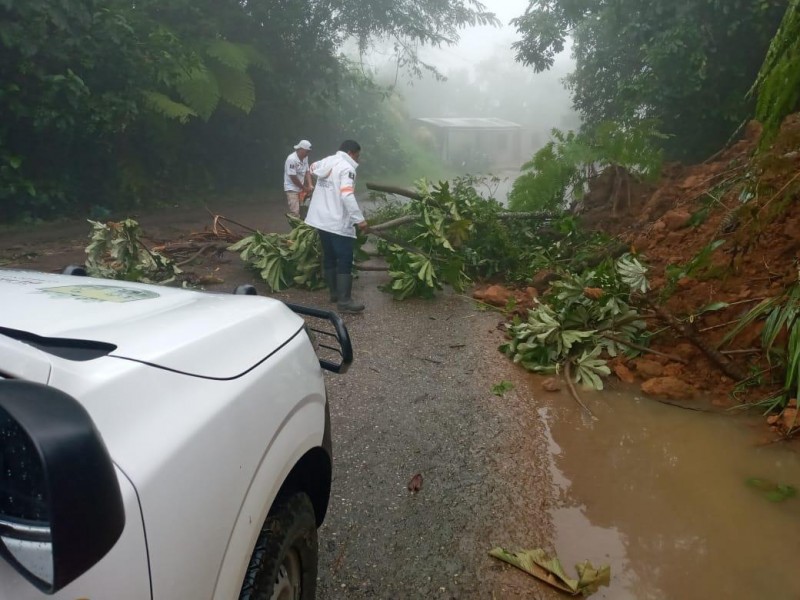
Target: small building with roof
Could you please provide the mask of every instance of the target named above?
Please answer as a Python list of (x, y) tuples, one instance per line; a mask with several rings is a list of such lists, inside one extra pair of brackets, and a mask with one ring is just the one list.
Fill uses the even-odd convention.
[(484, 169), (495, 169), (518, 168), (526, 161), (522, 154), (522, 125), (499, 118), (436, 118), (417, 118), (413, 120), (417, 130), (417, 136), (427, 140), (434, 146), (445, 163), (477, 172)]

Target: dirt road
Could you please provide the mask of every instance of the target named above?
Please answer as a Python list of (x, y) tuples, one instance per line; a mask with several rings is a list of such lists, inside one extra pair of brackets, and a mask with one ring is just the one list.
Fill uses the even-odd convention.
[[(330, 516), (321, 532), (320, 597), (328, 599), (379, 598), (525, 598), (548, 597), (529, 577), (504, 567), (486, 554), (495, 545), (517, 548), (547, 545), (547, 514), (542, 489), (550, 489), (547, 465), (536, 457), (545, 450), (537, 431), (529, 429), (538, 421), (534, 406), (511, 395), (502, 398), (492, 395), (491, 386), (509, 377), (509, 365), (495, 349), (501, 338), (494, 315), (477, 312), (469, 300), (452, 294), (433, 301), (396, 302), (376, 288), (383, 275), (369, 274), (360, 278), (356, 290), (369, 306), (365, 314), (346, 318), (355, 346), (355, 363), (347, 375), (330, 377), (334, 433), (335, 475)], [(291, 300), (324, 304), (324, 295), (291, 293)], [(417, 472), (423, 476), (422, 490), (410, 493), (406, 484)]]
[[(319, 599), (472, 598), (551, 598), (551, 592), (528, 576), (489, 557), (487, 551), (497, 545), (515, 549), (547, 545), (549, 537), (548, 512), (550, 477), (543, 455), (548, 451), (532, 401), (512, 393), (501, 399), (493, 395), (490, 387), (504, 379), (512, 379), (517, 371), (495, 350), (502, 338), (495, 315), (476, 311), (472, 300), (449, 294), (435, 300), (396, 302), (377, 289), (386, 274), (368, 272), (357, 281), (354, 293), (369, 306), (364, 314), (346, 317), (355, 348), (355, 364), (346, 375), (329, 377), (334, 436), (335, 476), (328, 518), (320, 533)], [(73, 223), (5, 234), (0, 245), (0, 265), (55, 271), (67, 263), (82, 262), (88, 224)], [(142, 219), (146, 233), (164, 240), (201, 230), (210, 220), (205, 209), (159, 212)], [(199, 273), (212, 273), (226, 281), (215, 287), (226, 290), (254, 279), (236, 256), (229, 253), (191, 266)], [(226, 215), (248, 223), (260, 221), (281, 228), (281, 204), (228, 207)], [(275, 295), (294, 302), (327, 306), (325, 293), (295, 291)], [(422, 488), (414, 494), (406, 486), (416, 473), (422, 474)]]

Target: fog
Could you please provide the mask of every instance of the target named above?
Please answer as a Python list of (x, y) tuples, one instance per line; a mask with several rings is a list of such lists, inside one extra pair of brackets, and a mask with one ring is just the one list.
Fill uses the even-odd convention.
[[(549, 140), (552, 128), (575, 129), (580, 123), (576, 112), (572, 110), (570, 96), (562, 80), (574, 68), (569, 48), (557, 57), (551, 70), (539, 74), (516, 61), (511, 45), (519, 37), (510, 20), (524, 13), (529, 0), (485, 0), (484, 5), (497, 15), (501, 25), (474, 27), (462, 30), (459, 42), (453, 46), (417, 48), (418, 58), (426, 67), (421, 69), (422, 77), (408, 69), (399, 68), (392, 44), (379, 45), (360, 58), (365, 68), (371, 71), (379, 83), (392, 88), (401, 99), (405, 112), (410, 119), (443, 117), (447, 118), (480, 117), (500, 118), (521, 125), (519, 158), (511, 168), (515, 170)], [(456, 166), (469, 170), (483, 163), (471, 157), (458, 159)]]

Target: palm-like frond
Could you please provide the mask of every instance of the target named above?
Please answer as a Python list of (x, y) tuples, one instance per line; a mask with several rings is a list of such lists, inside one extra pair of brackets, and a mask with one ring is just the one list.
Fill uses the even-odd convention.
[(185, 104), (177, 102), (160, 92), (148, 90), (143, 92), (146, 106), (156, 113), (170, 119), (175, 119), (183, 123), (187, 122), (190, 117), (198, 116), (197, 112)]
[(209, 69), (216, 80), (221, 98), (233, 106), (248, 114), (255, 104), (255, 85), (249, 74), (245, 71), (237, 71), (221, 63), (211, 64)]
[(207, 121), (217, 108), (221, 99), (248, 114), (255, 104), (255, 85), (247, 70), (251, 67), (269, 70), (269, 62), (255, 47), (245, 44), (239, 44), (220, 39), (216, 39), (209, 42), (201, 43), (197, 50), (197, 66), (188, 71), (173, 76), (171, 86), (182, 102), (178, 102), (165, 93), (153, 91), (145, 92), (146, 104), (150, 109), (165, 117), (185, 122), (191, 117), (198, 116)]
[(175, 89), (185, 104), (189, 106), (202, 118), (207, 120), (218, 106), (221, 95), (220, 87), (216, 76), (204, 66), (186, 73), (175, 85)]
[(247, 45), (233, 43), (226, 40), (217, 39), (210, 42), (206, 48), (205, 53), (220, 63), (236, 71), (245, 72), (251, 64), (251, 55)]

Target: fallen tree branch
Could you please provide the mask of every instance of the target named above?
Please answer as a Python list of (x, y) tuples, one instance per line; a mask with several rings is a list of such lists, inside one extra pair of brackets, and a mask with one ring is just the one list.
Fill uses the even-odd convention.
[(208, 249), (213, 249), (219, 251), (225, 250), (227, 248), (227, 244), (219, 244), (212, 242), (210, 242), (203, 245), (194, 253), (188, 258), (180, 262), (176, 263), (176, 266), (180, 268), (190, 263), (196, 259), (201, 255)]
[(405, 224), (411, 223), (417, 220), (418, 217), (414, 215), (409, 215), (401, 217), (379, 224), (370, 226), (369, 229), (374, 232), (381, 231), (398, 227)]
[(724, 355), (710, 346), (701, 339), (693, 328), (682, 322), (664, 308), (656, 304), (648, 298), (644, 296), (644, 301), (654, 309), (659, 316), (671, 327), (683, 336), (700, 350), (716, 365), (728, 376), (736, 381), (740, 381), (748, 377), (743, 372)]
[(565, 378), (569, 389), (574, 399), (594, 420), (599, 420), (586, 405), (582, 401), (572, 381), (571, 365), (573, 365), (569, 359), (565, 363)]
[[(368, 190), (399, 195), (414, 200), (422, 200), (423, 196), (419, 192), (405, 188), (368, 182), (366, 186)], [(530, 219), (536, 219), (549, 220), (554, 218), (558, 215), (548, 212), (540, 212), (542, 211), (527, 212), (503, 211), (497, 215), (499, 220)], [(418, 217), (407, 215), (372, 227), (373, 229), (380, 230), (388, 229), (415, 221)]]
[(541, 219), (544, 221), (549, 221), (557, 217), (558, 215), (553, 213), (536, 211), (537, 212), (525, 212), (505, 211), (498, 214), (498, 219), (503, 220), (528, 219)]
[(387, 266), (367, 265), (355, 263), (355, 267), (358, 271), (369, 272), (385, 272), (389, 271), (389, 267)]
[(368, 190), (397, 195), (416, 200), (422, 200), (422, 195), (415, 191), (405, 188), (368, 182), (366, 186)]
[(365, 233), (373, 235), (391, 244), (398, 246), (407, 252), (424, 256), (432, 260), (430, 256), (415, 247), (407, 245), (402, 241), (386, 233), (379, 231), (372, 227), (368, 227), (365, 232)]
[(681, 409), (699, 412), (717, 414), (722, 414), (717, 411), (710, 410), (681, 404), (673, 402), (660, 398), (651, 398), (656, 401), (663, 404)]
[(689, 361), (681, 357), (665, 353), (640, 345), (633, 343), (609, 334), (601, 333), (601, 336), (615, 342), (645, 353), (651, 354), (668, 358), (673, 361), (685, 364), (689, 364)]
[(248, 231), (256, 234), (257, 230), (248, 226), (242, 224), (224, 216), (211, 213), (214, 218), (215, 225), (220, 221), (226, 221), (230, 223)]
[[(518, 212), (507, 211), (498, 213), (497, 218), (501, 220), (530, 219), (540, 219), (549, 222), (554, 216), (553, 214), (540, 212)], [(396, 228), (416, 221), (420, 218), (415, 215), (407, 215), (379, 224), (370, 226), (370, 230), (377, 232)], [(553, 232), (558, 235), (560, 232)]]

